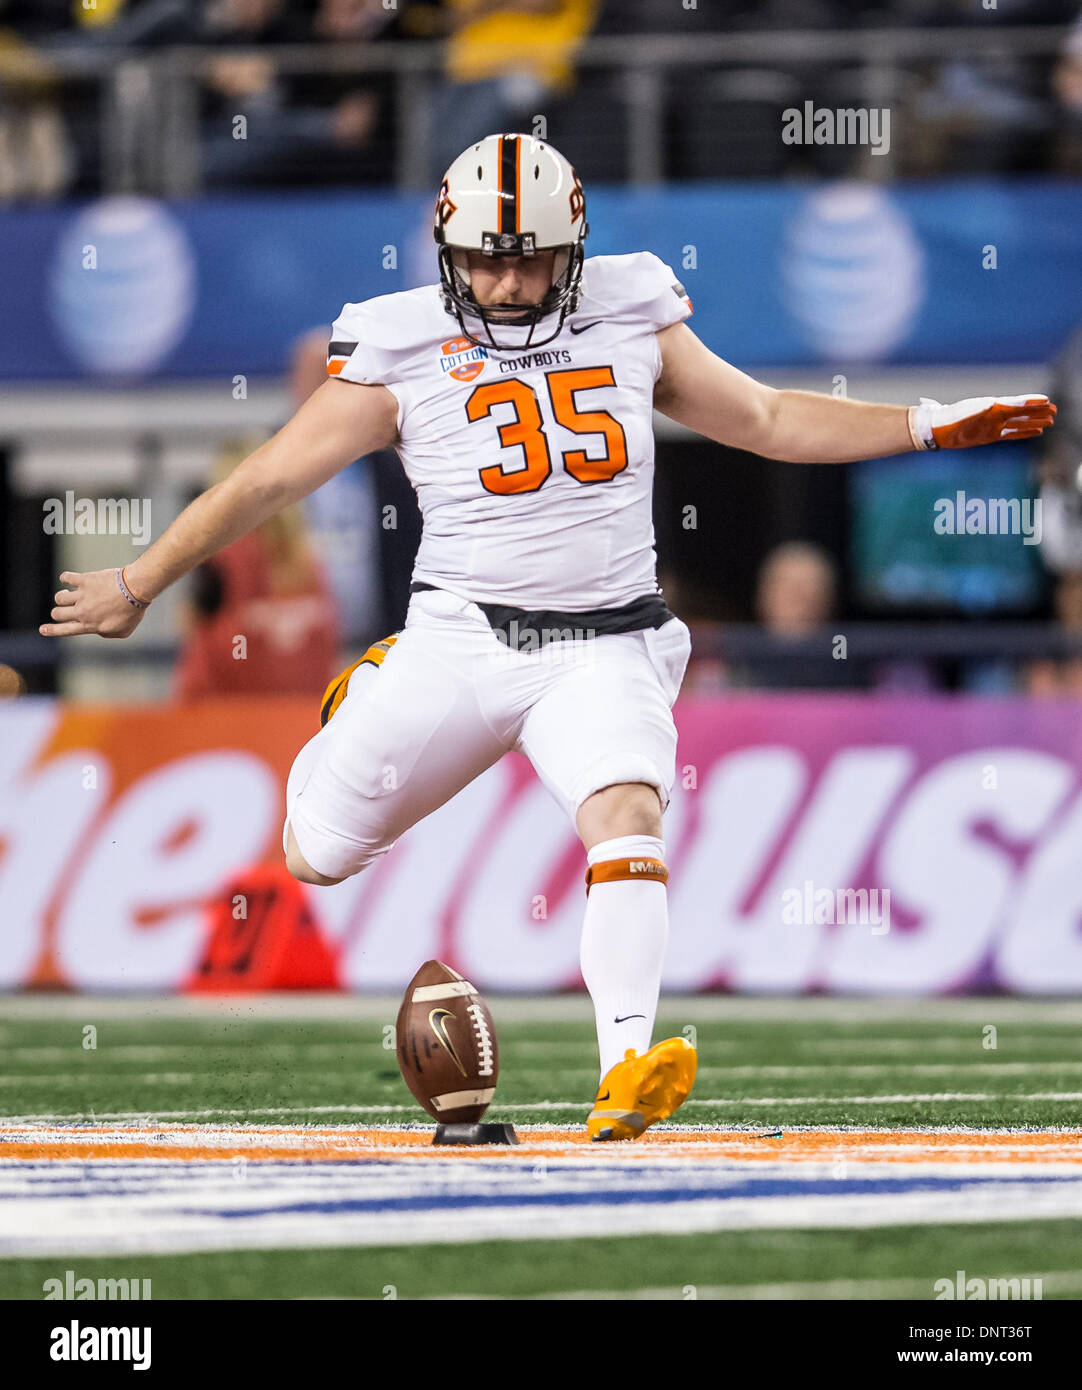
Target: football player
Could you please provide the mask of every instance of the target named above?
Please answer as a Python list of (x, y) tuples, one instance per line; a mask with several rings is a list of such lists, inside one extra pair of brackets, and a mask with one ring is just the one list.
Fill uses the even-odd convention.
[(404, 833), (512, 749), (524, 753), (580, 835), (588, 860), (580, 968), (595, 1008), (602, 1078), (587, 1128), (595, 1141), (633, 1139), (680, 1107), (695, 1079), (696, 1051), (681, 1037), (650, 1045), (668, 933), (663, 817), (675, 778), (676, 731), (671, 712), (690, 652), (688, 628), (668, 610), (656, 580), (651, 511), (654, 409), (717, 442), (784, 461), (835, 462), (1032, 437), (1051, 424), (1056, 407), (1038, 394), (902, 407), (766, 387), (713, 354), (687, 326), (692, 304), (673, 271), (649, 251), (585, 259), (586, 202), (574, 169), (551, 145), (526, 135), (503, 133), (471, 145), (448, 169), (435, 206), (439, 283), (346, 306), (331, 332), (329, 377), (279, 433), (195, 502), (127, 569), (63, 575), (46, 635), (131, 633), (150, 601), (200, 562), (320, 485), (360, 455), (393, 445), (417, 493), (424, 521), (405, 626), (334, 683), (325, 701), (326, 724), (298, 756), (288, 782), (284, 847), (290, 871), (307, 884), (332, 885), (372, 864)]

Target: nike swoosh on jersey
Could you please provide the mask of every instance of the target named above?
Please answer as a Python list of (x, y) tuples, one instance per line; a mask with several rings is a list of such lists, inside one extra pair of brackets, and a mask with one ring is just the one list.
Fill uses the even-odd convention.
[(574, 335), (580, 334), (600, 324), (604, 320), (596, 320), (590, 323), (582, 325), (577, 325), (574, 323), (569, 324), (570, 332)]

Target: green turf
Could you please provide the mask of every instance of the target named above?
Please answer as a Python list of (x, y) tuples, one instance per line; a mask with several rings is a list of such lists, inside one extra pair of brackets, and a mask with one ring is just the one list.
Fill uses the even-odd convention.
[(935, 1280), (954, 1277), (958, 1267), (982, 1278), (1034, 1276), (1044, 1279), (1043, 1299), (1082, 1295), (1082, 1220), (1024, 1224), (897, 1227), (840, 1231), (737, 1231), (709, 1235), (515, 1242), (349, 1249), (301, 1249), (182, 1255), (0, 1260), (0, 1299), (41, 1299), (44, 1282), (73, 1270), (75, 1278), (150, 1278), (154, 1299), (291, 1298), (419, 1298), (457, 1296), (517, 1297), (662, 1289), (672, 1298), (728, 1295), (742, 1285), (808, 1284), (792, 1296), (831, 1297), (822, 1281), (853, 1280), (855, 1289), (834, 1291), (834, 1297), (932, 1299)]
[[(1082, 1220), (872, 1230), (743, 1231), (709, 1235), (382, 1248), (231, 1252), (155, 1257), (0, 1259), (0, 1297), (40, 1298), (42, 1282), (72, 1268), (79, 1277), (151, 1277), (156, 1297), (382, 1297), (390, 1285), (401, 1298), (453, 1295), (519, 1295), (664, 1289), (671, 1297), (758, 1285), (808, 1284), (803, 1296), (827, 1296), (822, 1281), (844, 1281), (835, 1296), (930, 1298), (932, 1282), (962, 1268), (981, 1277), (1048, 1276), (1044, 1297), (1082, 1297)], [(692, 1101), (677, 1117), (684, 1122), (738, 1126), (1079, 1126), (1082, 1102), (1051, 1095), (1082, 1092), (1077, 1022), (1035, 1006), (1024, 1012), (996, 999), (956, 1009), (915, 1005), (852, 1016), (800, 1004), (727, 1017), (691, 999), (668, 1002), (655, 1037), (693, 1027), (702, 1065)], [(398, 1075), (395, 1055), (383, 1042), (394, 1015), (345, 1001), (338, 1017), (231, 1015), (149, 1017), (143, 1005), (100, 1012), (90, 999), (33, 1015), (0, 1005), (0, 1116), (166, 1118), (206, 1122), (351, 1124), (424, 1120)], [(582, 1123), (597, 1080), (595, 1039), (587, 1014), (568, 1020), (566, 1007), (525, 1013), (512, 1000), (492, 1003), (502, 1049), (498, 1099), (487, 1118), (529, 1122)], [(87, 1024), (97, 1027), (96, 1048), (83, 1047)], [(989, 1023), (998, 1029), (995, 1049), (985, 1047)]]
[[(659, 1034), (695, 1027), (701, 1066), (693, 1097), (679, 1118), (694, 1123), (744, 1125), (842, 1124), (865, 1127), (923, 1125), (1024, 1126), (1077, 1125), (1082, 1115), (1082, 1101), (1031, 1097), (1082, 1093), (1077, 1026), (1029, 1021), (999, 1026), (996, 1050), (985, 1049), (979, 1022), (894, 1017), (879, 1021), (696, 1020), (694, 1000), (681, 1010), (670, 1009), (659, 1022)], [(0, 1115), (182, 1114), (209, 1120), (389, 1122), (423, 1118), (399, 1077), (394, 1052), (383, 1047), (383, 1026), (379, 1022), (307, 1019), (109, 1018), (97, 1023), (96, 1049), (84, 1049), (82, 1024), (74, 1019), (0, 1018), (6, 1072), (0, 1079)], [(593, 1029), (587, 1021), (515, 1022), (513, 1005), (493, 1006), (502, 1050), (499, 1095), (487, 1118), (525, 1122), (581, 1123), (598, 1079)], [(957, 1096), (988, 1095), (990, 1099), (914, 1099)], [(93, 1001), (87, 1001), (86, 1022), (93, 1022)], [(989, 1021), (996, 1019), (996, 1001), (989, 1001)]]

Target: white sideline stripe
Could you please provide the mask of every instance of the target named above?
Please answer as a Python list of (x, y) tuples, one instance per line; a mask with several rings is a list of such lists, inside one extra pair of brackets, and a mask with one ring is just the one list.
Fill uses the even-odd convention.
[[(1070, 1070), (1082, 1070), (1082, 1063), (1049, 1058), (1037, 1058), (1026, 1061), (945, 1064), (885, 1063), (878, 1066), (831, 1062), (819, 1065), (769, 1066), (700, 1066), (699, 1074), (742, 1075), (781, 1075), (835, 1071), (840, 1065), (846, 1073), (898, 1070), (925, 1072), (967, 1070), (1005, 1071), (1054, 1067)], [(980, 1047), (972, 1039), (868, 1038), (809, 1041), (801, 1044), (806, 1051), (829, 1053), (911, 1053), (916, 1048), (927, 1051), (973, 1051)], [(170, 1044), (131, 1044), (103, 1047), (95, 1051), (95, 1063), (104, 1057), (111, 1061), (164, 1059), (183, 1053), (218, 1051), (231, 1058), (246, 1053), (250, 1044), (224, 1041), (212, 1043), (194, 1040)], [(78, 1043), (66, 1046), (19, 1046), (5, 1048), (6, 1058), (27, 1061), (64, 1061), (83, 1051)], [(547, 1042), (515, 1040), (515, 1053), (548, 1055), (564, 1053), (585, 1054), (587, 1048), (580, 1040), (554, 1039)], [(345, 1057), (349, 1043), (305, 1044), (304, 1057)], [(1046, 1045), (1068, 1046), (1068, 1039), (1033, 1036), (1011, 1038), (1011, 1052)], [(258, 1044), (258, 1054), (296, 1057), (295, 1044)], [(710, 1053), (744, 1051), (744, 1044), (711, 1039)], [(423, 987), (441, 992), (426, 997), (433, 999), (469, 993), (468, 989), (449, 986)], [(593, 1063), (583, 1061), (582, 1070), (593, 1070)]]
[[(107, 1072), (88, 1066), (86, 1070), (76, 1073), (39, 1072), (16, 1074), (0, 1074), (0, 1086), (10, 1086), (46, 1083), (50, 1086), (76, 1083), (84, 1085), (90, 1082), (133, 1082), (141, 1084), (191, 1084), (202, 1078), (193, 1073), (179, 1073), (169, 1072), (153, 1073), (132, 1071), (128, 1072)], [(269, 1077), (271, 1072), (261, 1073)], [(246, 1077), (253, 1074), (245, 1071)]]
[[(418, 1115), (417, 1105), (324, 1105), (281, 1107), (257, 1107), (241, 1109), (212, 1108), (110, 1112), (42, 1112), (18, 1116), (0, 1116), (0, 1125), (37, 1122), (95, 1123), (101, 1121), (151, 1122), (157, 1120), (223, 1117), (250, 1119), (254, 1116), (404, 1114)], [(1020, 1102), (1038, 1100), (1065, 1102), (1082, 1102), (1082, 1092), (1030, 1092), (1007, 1095), (992, 1093), (911, 1093), (873, 1096), (757, 1097), (706, 1099), (689, 1098), (680, 1109), (682, 1113), (692, 1107), (874, 1104), (973, 1101)], [(500, 1104), (499, 1112), (585, 1111), (590, 1102), (580, 1099), (572, 1101), (545, 1101), (530, 1103)], [(1015, 1127), (986, 1130), (982, 1127), (966, 1131), (965, 1127), (921, 1125), (909, 1128), (918, 1132), (1014, 1133)], [(813, 1125), (787, 1126), (788, 1131), (847, 1130), (851, 1126)], [(1071, 1127), (1040, 1126), (1042, 1133), (1077, 1132)], [(892, 1126), (880, 1132), (894, 1132), (905, 1127)]]
[(443, 1094), (432, 1098), (431, 1103), (435, 1108), (442, 1111), (453, 1110), (466, 1106), (473, 1106), (490, 1103), (495, 1093), (494, 1087), (480, 1090), (467, 1090)]
[[(767, 1284), (674, 1286), (623, 1290), (585, 1290), (552, 1292), (515, 1296), (529, 1300), (686, 1300), (685, 1288), (693, 1287), (698, 1300), (793, 1300), (934, 1299), (934, 1278), (883, 1279), (812, 1281)], [(1067, 1293), (1082, 1290), (1082, 1271), (1056, 1271), (1022, 1275), (998, 1276), (1042, 1281), (1042, 1292)]]
[[(1082, 1000), (1075, 998), (1000, 998), (932, 999), (901, 996), (868, 998), (737, 995), (683, 995), (667, 992), (661, 1003), (657, 1022), (678, 1032), (685, 1023), (763, 1021), (934, 1025), (938, 1024), (1030, 1024), (1082, 1025)], [(394, 1019), (401, 1002), (401, 995), (316, 992), (304, 995), (222, 996), (153, 996), (102, 994), (59, 995), (55, 994), (10, 995), (0, 998), (0, 1020), (37, 1019), (51, 1023), (62, 1017), (84, 1020), (90, 1006), (96, 1017), (111, 1018), (266, 1020), (320, 1019), (383, 1023)], [(587, 994), (540, 997), (493, 993), (485, 994), (497, 1023), (572, 1021), (593, 1024), (593, 1007)]]
[[(297, 1059), (297, 1046), (293, 1044), (275, 1044), (219, 1041), (207, 1043), (203, 1038), (171, 1044), (143, 1044), (103, 1045), (92, 1052), (95, 1067), (102, 1061), (166, 1059), (180, 1053), (191, 1054), (197, 1050), (202, 1058), (209, 1052), (223, 1054), (227, 1060), (246, 1060), (251, 1051), (257, 1050), (260, 1057), (272, 1055), (284, 1057), (294, 1061), (313, 1057), (346, 1059), (359, 1045), (363, 1046), (370, 1041), (315, 1044), (304, 1043), (302, 1058)], [(22, 1046), (5, 1048), (5, 1058), (44, 1062), (70, 1060), (73, 1054), (82, 1054), (81, 1043), (65, 1046)], [(382, 1050), (382, 1044), (377, 1040), (370, 1045)], [(0, 1047), (4, 1038), (0, 1033)]]
[(1052, 1059), (1038, 1061), (922, 1064), (901, 1062), (858, 1065), (829, 1062), (813, 1065), (769, 1066), (708, 1066), (699, 1068), (699, 1074), (735, 1077), (778, 1077), (827, 1074), (851, 1076), (860, 1075), (881, 1075), (884, 1071), (930, 1075), (952, 1075), (962, 1072), (972, 1072), (994, 1074), (1023, 1074), (1028, 1072), (1048, 1070), (1082, 1072), (1082, 1061), (1064, 1061)]
[[(306, 1107), (298, 1113), (287, 1107), (265, 1110), (207, 1110), (156, 1112), (117, 1112), (94, 1114), (43, 1113), (0, 1117), (0, 1137), (18, 1128), (43, 1124), (80, 1133), (80, 1128), (110, 1121), (121, 1127), (146, 1127), (149, 1122), (159, 1122), (167, 1132), (197, 1129), (204, 1133), (207, 1127), (187, 1121), (230, 1115), (246, 1119), (255, 1114), (285, 1115), (312, 1112)], [(785, 1125), (785, 1135), (810, 1134), (965, 1135), (975, 1136), (1031, 1134), (1082, 1137), (1082, 1127), (1057, 1125), (992, 1126), (927, 1124), (879, 1126), (829, 1123)], [(660, 1126), (661, 1131), (736, 1137), (761, 1133), (761, 1124), (719, 1123), (687, 1123), (668, 1121)], [(281, 1125), (260, 1124), (259, 1131), (315, 1136), (342, 1137), (343, 1129), (340, 1125), (306, 1123)], [(584, 1129), (584, 1124), (542, 1122), (517, 1125), (521, 1133), (542, 1135), (559, 1131)], [(365, 1131), (398, 1133), (405, 1129), (424, 1131), (434, 1128), (429, 1121), (403, 1124), (395, 1121), (366, 1124)], [(250, 1124), (219, 1125), (221, 1132), (244, 1135), (250, 1132)], [(325, 1113), (341, 1111), (343, 1107), (312, 1107)]]
[[(171, 1208), (142, 1208), (137, 1221), (128, 1200), (92, 1208), (82, 1199), (53, 1198), (47, 1203), (6, 1198), (0, 1257), (170, 1253), (200, 1250), (359, 1247), (474, 1243), (478, 1241), (610, 1237), (616, 1223), (622, 1235), (685, 1234), (738, 1230), (854, 1229), (898, 1225), (980, 1224), (1074, 1218), (1082, 1216), (1082, 1195), (1072, 1183), (1071, 1190), (1050, 1183), (1041, 1188), (1001, 1185), (991, 1190), (852, 1195), (843, 1199), (821, 1195), (623, 1203), (616, 1214), (611, 1204), (532, 1204), (489, 1207), (481, 1199), (464, 1207), (410, 1211), (267, 1212), (244, 1222), (192, 1209), (190, 1193)], [(231, 1180), (228, 1209), (264, 1199), (263, 1189)]]
[(870, 1105), (889, 1103), (913, 1103), (975, 1101), (1017, 1102), (1030, 1100), (1073, 1101), (1082, 1100), (1082, 1092), (1033, 1092), (1022, 1094), (1006, 1094), (986, 1092), (946, 1092), (942, 1093), (900, 1093), (869, 1096), (847, 1096), (843, 1095), (788, 1097), (726, 1098), (715, 1100), (700, 1100), (692, 1098), (684, 1102), (683, 1108), (690, 1106), (718, 1106), (729, 1105), (774, 1106), (828, 1104), (837, 1106), (849, 1104)]
[[(801, 1047), (803, 1051), (832, 1053), (913, 1051), (914, 1047), (930, 1052), (985, 1050), (980, 1042), (971, 1034), (966, 1036), (944, 1037), (909, 1036), (864, 1036), (857, 1038), (844, 1038), (801, 1040)], [(1003, 1050), (1012, 1053), (1052, 1046), (1070, 1046), (1075, 1039), (1052, 1032), (1020, 1034), (1011, 1031), (1009, 1043)], [(712, 1039), (710, 1045), (711, 1052), (718, 1044)], [(516, 1043), (516, 1049), (522, 1048), (522, 1043)]]
[(419, 987), (414, 990), (411, 1003), (419, 1003), (478, 993), (473, 985), (463, 979), (458, 981)]

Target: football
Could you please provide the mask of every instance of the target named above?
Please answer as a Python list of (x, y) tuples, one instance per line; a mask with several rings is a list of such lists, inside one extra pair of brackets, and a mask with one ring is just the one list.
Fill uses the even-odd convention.
[(26, 693), (26, 682), (19, 672), (7, 665), (0, 663), (0, 698), (13, 698)]
[(431, 959), (421, 966), (407, 988), (397, 1019), (397, 1052), (402, 1076), (416, 1100), (435, 1120), (446, 1124), (477, 1123), (494, 1096), (498, 1073), (498, 1045), (489, 1009), (473, 985), (443, 963)]

